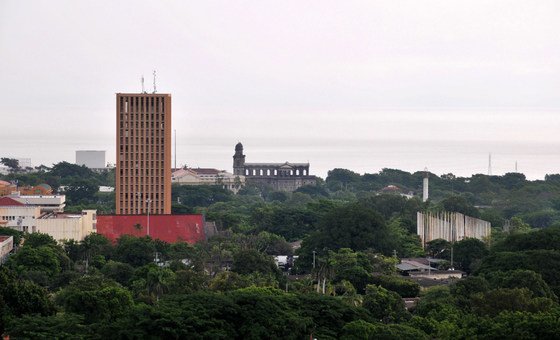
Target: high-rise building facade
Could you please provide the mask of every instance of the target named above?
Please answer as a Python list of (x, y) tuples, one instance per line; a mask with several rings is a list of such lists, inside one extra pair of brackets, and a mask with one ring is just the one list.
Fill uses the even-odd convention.
[(154, 93), (128, 94), (118, 93), (116, 99), (117, 146), (116, 151), (116, 214), (171, 214), (171, 95)]

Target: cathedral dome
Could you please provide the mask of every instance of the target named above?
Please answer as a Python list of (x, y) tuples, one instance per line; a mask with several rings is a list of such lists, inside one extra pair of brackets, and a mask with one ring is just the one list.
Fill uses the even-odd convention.
[(238, 143), (237, 143), (235, 147), (235, 151), (243, 151), (243, 146), (241, 142), (240, 142)]

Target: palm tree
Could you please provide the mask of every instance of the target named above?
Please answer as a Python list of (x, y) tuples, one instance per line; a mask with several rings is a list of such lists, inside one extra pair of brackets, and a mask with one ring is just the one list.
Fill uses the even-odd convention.
[(153, 267), (148, 270), (146, 283), (148, 292), (150, 295), (154, 294), (156, 298), (156, 302), (160, 300), (158, 299), (167, 291), (175, 276), (172, 270), (165, 268)]

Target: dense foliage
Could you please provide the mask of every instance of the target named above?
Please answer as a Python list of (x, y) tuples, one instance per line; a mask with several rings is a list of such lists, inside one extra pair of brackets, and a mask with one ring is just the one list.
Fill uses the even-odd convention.
[[(96, 233), (79, 242), (70, 240), (61, 245), (47, 235), (19, 233), (0, 227), (0, 234), (14, 235), (21, 246), (0, 269), (0, 331), (16, 338), (177, 338), (298, 339), (312, 337), (320, 339), (435, 338), (555, 338), (560, 330), (560, 245), (560, 226), (556, 226), (560, 209), (560, 175), (550, 175), (543, 181), (527, 181), (521, 173), (498, 176), (475, 175), (469, 178), (430, 175), (430, 201), (424, 202), (417, 196), (409, 198), (382, 189), (390, 185), (397, 186), (402, 193), (419, 193), (423, 174), (386, 169), (377, 174), (360, 175), (344, 169), (335, 169), (315, 187), (303, 187), (293, 193), (273, 192), (270, 188), (247, 186), (236, 196), (217, 186), (193, 187), (173, 186), (174, 212), (179, 213), (203, 213), (218, 226), (220, 234), (196, 245), (166, 243), (146, 237), (123, 236), (114, 244)], [(110, 185), (109, 174), (95, 174), (76, 166), (60, 163), (37, 173), (22, 173), (16, 169), (4, 178), (32, 185), (45, 182), (56, 188), (67, 185), (71, 210), (95, 206), (104, 211), (112, 210), (112, 197), (102, 198), (87, 185)], [(453, 243), (435, 239), (423, 249), (416, 234), (416, 211), (457, 211), (491, 221), (494, 227), (491, 242), (468, 239)], [(430, 256), (439, 259), (441, 268), (455, 267), (469, 274), (468, 278), (431, 288), (396, 273), (395, 265), (401, 257)], [(296, 261), (278, 268), (271, 255), (298, 256)], [(419, 298), (418, 306), (406, 310), (403, 298)], [(300, 241), (301, 247), (294, 250), (289, 242)]]

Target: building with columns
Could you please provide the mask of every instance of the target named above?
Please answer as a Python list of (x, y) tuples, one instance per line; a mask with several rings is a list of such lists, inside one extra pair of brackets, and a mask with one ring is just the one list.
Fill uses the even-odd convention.
[(288, 162), (280, 163), (246, 163), (242, 144), (238, 143), (235, 147), (235, 153), (233, 157), (233, 169), (234, 175), (245, 177), (246, 183), (250, 183), (258, 185), (267, 185), (278, 191), (294, 191), (303, 185), (316, 185), (316, 177), (309, 174), (309, 163), (292, 163)]

